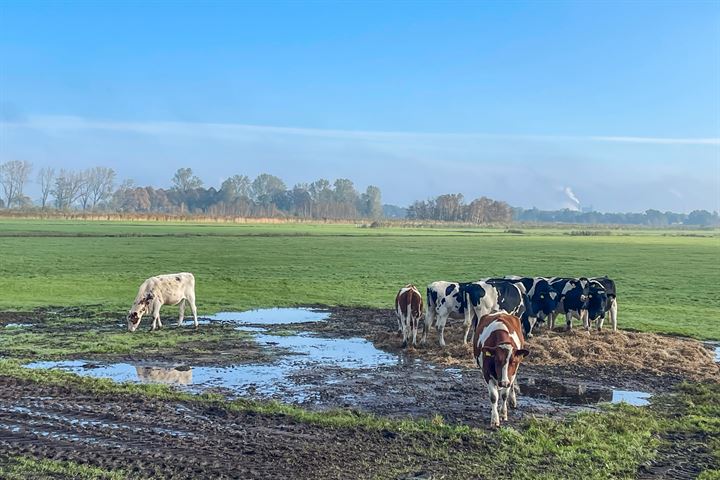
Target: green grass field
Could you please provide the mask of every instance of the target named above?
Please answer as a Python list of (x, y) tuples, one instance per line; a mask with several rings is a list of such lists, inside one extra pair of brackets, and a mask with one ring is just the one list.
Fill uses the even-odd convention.
[(314, 304), (391, 307), (397, 289), (409, 281), (422, 286), (438, 279), (465, 281), (504, 274), (561, 276), (608, 275), (617, 281), (619, 297), (619, 327), (637, 330), (680, 334), (703, 339), (720, 339), (720, 297), (715, 291), (720, 282), (720, 238), (716, 231), (688, 232), (621, 230), (602, 236), (569, 236), (570, 229), (526, 229), (524, 234), (505, 234), (502, 229), (456, 227), (450, 228), (361, 228), (351, 225), (254, 225), (46, 221), (0, 220), (0, 309), (22, 309), (50, 305), (76, 306), (101, 305), (97, 309), (121, 313), (129, 307), (141, 282), (153, 274), (191, 270), (197, 278), (198, 309), (201, 315), (229, 309)]

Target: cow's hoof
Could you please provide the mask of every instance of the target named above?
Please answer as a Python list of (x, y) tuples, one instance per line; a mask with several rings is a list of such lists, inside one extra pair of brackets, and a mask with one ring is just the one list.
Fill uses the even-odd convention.
[(406, 348), (408, 347), (408, 343), (407, 341), (403, 341), (402, 346), (402, 348)]

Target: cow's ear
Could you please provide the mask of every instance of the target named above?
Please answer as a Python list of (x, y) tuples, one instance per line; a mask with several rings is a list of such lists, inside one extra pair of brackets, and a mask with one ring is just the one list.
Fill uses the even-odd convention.
[(494, 356), (496, 348), (497, 347), (486, 347), (488, 346), (481, 348), (481, 352), (485, 355), (484, 356), (490, 357)]
[(515, 356), (520, 358), (523, 359), (529, 355), (529, 351), (525, 349), (520, 349), (515, 352)]

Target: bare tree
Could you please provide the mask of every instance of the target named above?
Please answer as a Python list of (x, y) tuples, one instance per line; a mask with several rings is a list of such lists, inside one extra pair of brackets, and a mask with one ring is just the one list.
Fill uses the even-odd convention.
[(32, 170), (32, 163), (25, 161), (20, 161), (16, 160), (6, 162), (0, 165), (0, 185), (2, 186), (5, 200), (5, 204), (7, 208), (12, 207), (13, 203), (22, 203), (20, 200), (24, 198), (23, 189), (28, 180), (30, 174)]
[(70, 208), (78, 199), (83, 185), (84, 177), (82, 173), (69, 171), (62, 169), (55, 180), (54, 188), (51, 190), (51, 194), (54, 196), (56, 208), (65, 210)]
[(47, 200), (49, 195), (52, 188), (53, 182), (55, 175), (55, 170), (50, 167), (44, 167), (39, 171), (38, 175), (37, 180), (41, 187), (41, 208), (45, 209), (47, 204)]
[(113, 169), (105, 167), (94, 167), (82, 172), (82, 181), (79, 188), (78, 195), (82, 209), (85, 210), (89, 207), (94, 210), (98, 204), (108, 199), (112, 195), (115, 177), (115, 173)]

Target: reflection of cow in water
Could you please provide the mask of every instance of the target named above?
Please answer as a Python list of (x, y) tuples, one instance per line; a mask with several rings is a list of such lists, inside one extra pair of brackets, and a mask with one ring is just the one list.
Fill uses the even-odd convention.
[(192, 383), (192, 369), (186, 369), (180, 370), (176, 368), (151, 367), (145, 366), (136, 366), (136, 371), (139, 379), (144, 382), (161, 383), (166, 383), (187, 385)]

